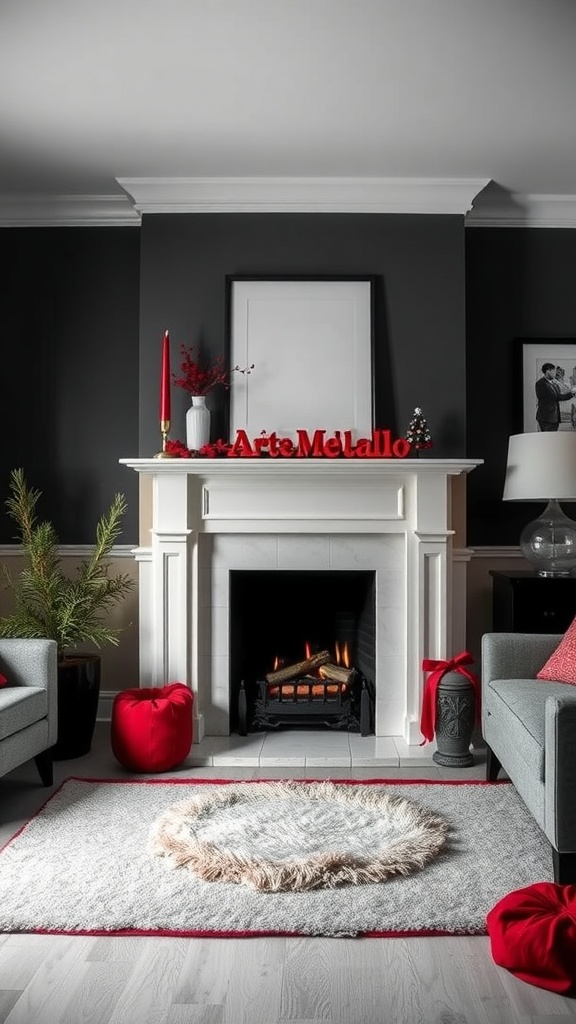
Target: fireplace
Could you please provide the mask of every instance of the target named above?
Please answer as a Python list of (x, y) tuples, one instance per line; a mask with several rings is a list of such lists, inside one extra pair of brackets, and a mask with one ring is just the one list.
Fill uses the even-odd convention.
[[(408, 744), (420, 744), (419, 722), (423, 683), (422, 658), (443, 658), (465, 648), (465, 574), (468, 555), (462, 535), (456, 547), (455, 530), (464, 520), (465, 476), (480, 460), (390, 459), (124, 459), (120, 461), (141, 475), (141, 546), (135, 551), (140, 577), (140, 685), (153, 686), (179, 680), (194, 690), (195, 737), (228, 735), (235, 725), (234, 695), (242, 674), (257, 677), (268, 670), (270, 658), (298, 654), (280, 650), (291, 645), (291, 638), (274, 637), (274, 643), (244, 663), (231, 620), (238, 616), (244, 636), (251, 617), (235, 608), (238, 586), (259, 586), (259, 596), (252, 606), (267, 616), (268, 629), (274, 627), (273, 602), (262, 599), (261, 584), (274, 588), (275, 600), (293, 584), (301, 588), (312, 580), (326, 594), (340, 592), (334, 632), (347, 629), (345, 618), (364, 616), (365, 622), (355, 640), (360, 671), (374, 686), (374, 729), (376, 736), (402, 736)], [(293, 643), (333, 643), (320, 620), (298, 624)], [(373, 609), (373, 620), (360, 606)]]
[[(230, 575), (230, 728), (245, 734), (246, 729), (284, 726), (321, 725), (364, 732), (373, 731), (373, 701), (375, 670), (375, 572), (361, 570), (299, 570), (269, 571), (231, 570)], [(365, 704), (363, 725), (361, 729), (361, 699)]]

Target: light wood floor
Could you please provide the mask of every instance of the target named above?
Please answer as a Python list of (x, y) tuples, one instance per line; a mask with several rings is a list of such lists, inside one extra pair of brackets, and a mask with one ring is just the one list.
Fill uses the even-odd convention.
[[(492, 962), (488, 937), (380, 939), (270, 938), (240, 939), (182, 939), (139, 937), (82, 937), (29, 935), (0, 935), (0, 1021), (9, 1024), (313, 1024), (552, 1024), (576, 1019), (576, 1002), (520, 982)], [(51, 791), (40, 786), (32, 763), (0, 779), (0, 843), (5, 841), (46, 800)], [(293, 777), (375, 777), (374, 769), (199, 768), (185, 771), (191, 776), (221, 778)], [(69, 776), (112, 777), (123, 775), (110, 753), (107, 727), (99, 724), (91, 755), (76, 761), (60, 762), (56, 767), (56, 783)], [(474, 767), (462, 770), (429, 767), (382, 770), (381, 777), (482, 778), (485, 770), (480, 754)]]

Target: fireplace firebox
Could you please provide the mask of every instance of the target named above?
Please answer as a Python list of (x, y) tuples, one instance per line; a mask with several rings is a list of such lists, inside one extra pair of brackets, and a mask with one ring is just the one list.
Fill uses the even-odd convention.
[(315, 725), (359, 731), (365, 735), (373, 731), (376, 627), (375, 612), (375, 573), (371, 571), (234, 571), (230, 572), (230, 640), (231, 729), (243, 734), (250, 729)]

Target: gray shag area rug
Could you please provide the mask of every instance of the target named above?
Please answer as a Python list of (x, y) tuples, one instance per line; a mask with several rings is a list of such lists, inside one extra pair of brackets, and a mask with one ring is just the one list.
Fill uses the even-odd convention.
[(549, 845), (511, 785), (449, 782), (345, 781), (197, 781), (164, 779), (154, 780), (67, 780), (23, 829), (0, 850), (0, 930), (92, 934), (157, 934), (199, 936), (242, 936), (276, 934), (340, 936), (430, 934), (486, 934), (485, 915), (506, 892), (552, 877)]

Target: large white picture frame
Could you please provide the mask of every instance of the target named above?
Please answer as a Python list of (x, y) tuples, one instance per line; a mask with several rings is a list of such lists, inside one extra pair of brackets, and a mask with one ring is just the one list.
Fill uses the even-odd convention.
[(237, 430), (244, 429), (250, 438), (274, 431), (280, 436), (295, 440), (297, 430), (325, 429), (328, 437), (336, 430), (351, 430), (353, 438), (370, 437), (373, 425), (373, 331), (374, 277), (249, 277), (229, 276), (227, 280), (227, 294), (230, 366), (255, 367), (251, 373), (233, 373), (230, 395), (230, 439), (235, 440)]

